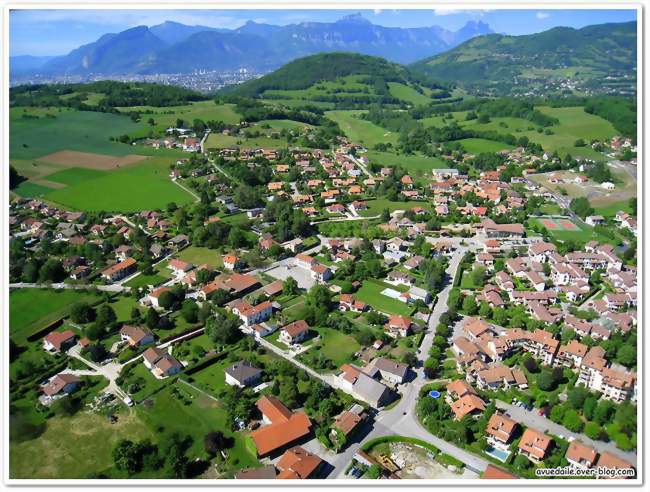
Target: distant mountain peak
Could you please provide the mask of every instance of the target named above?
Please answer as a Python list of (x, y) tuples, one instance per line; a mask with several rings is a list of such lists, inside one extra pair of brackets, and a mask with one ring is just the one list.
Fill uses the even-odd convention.
[(358, 11), (358, 13), (351, 14), (343, 17), (335, 23), (358, 24), (363, 24), (367, 25), (373, 23), (361, 15)]

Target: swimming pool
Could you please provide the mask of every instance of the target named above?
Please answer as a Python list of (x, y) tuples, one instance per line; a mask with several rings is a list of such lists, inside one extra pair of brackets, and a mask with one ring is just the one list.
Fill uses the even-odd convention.
[(440, 393), (440, 392), (435, 390), (431, 390), (429, 393), (429, 396), (435, 399), (439, 398), (441, 394)]
[(485, 453), (489, 455), (502, 462), (505, 462), (508, 458), (511, 452), (507, 451), (506, 451), (490, 446), (486, 448)]

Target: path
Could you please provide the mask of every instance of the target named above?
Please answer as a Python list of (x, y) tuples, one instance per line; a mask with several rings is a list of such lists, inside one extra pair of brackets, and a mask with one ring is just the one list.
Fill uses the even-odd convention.
[(200, 201), (200, 197), (194, 192), (185, 186), (180, 183), (177, 178), (172, 178), (171, 181), (179, 187), (185, 191), (193, 196), (197, 202)]

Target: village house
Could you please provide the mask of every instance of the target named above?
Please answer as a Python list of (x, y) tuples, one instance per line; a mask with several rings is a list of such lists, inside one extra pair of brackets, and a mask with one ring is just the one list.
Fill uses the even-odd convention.
[(408, 317), (397, 315), (392, 315), (387, 322), (384, 327), (385, 330), (388, 335), (394, 338), (401, 337), (405, 337), (410, 335), (413, 324), (412, 320)]
[(531, 428), (527, 428), (523, 434), (518, 447), (520, 454), (526, 457), (533, 463), (538, 464), (542, 462), (547, 457), (553, 442), (551, 438), (542, 433)]
[(127, 325), (123, 325), (120, 331), (120, 336), (122, 341), (126, 341), (130, 346), (135, 347), (145, 345), (154, 342), (154, 334), (148, 328), (141, 326)]
[(182, 364), (178, 361), (165, 350), (157, 347), (150, 347), (143, 354), (143, 363), (156, 377), (160, 379), (174, 375), (180, 372), (182, 368)]
[(283, 327), (280, 331), (279, 339), (287, 345), (291, 345), (300, 343), (306, 339), (309, 333), (309, 326), (305, 320), (297, 320)]
[(43, 339), (43, 346), (46, 351), (58, 353), (67, 351), (70, 348), (76, 344), (76, 334), (70, 330), (67, 330), (63, 332), (51, 332)]
[(59, 373), (53, 377), (43, 386), (40, 389), (43, 394), (41, 401), (44, 404), (48, 404), (55, 400), (72, 393), (78, 390), (82, 382), (82, 380), (77, 376), (67, 373)]
[(349, 364), (345, 364), (340, 367), (341, 371), (338, 375), (337, 378), (342, 389), (375, 408), (379, 408), (386, 405), (392, 400), (393, 396), (392, 392), (387, 386), (373, 378), (355, 366)]
[(245, 326), (261, 323), (268, 320), (271, 316), (273, 312), (273, 304), (269, 301), (264, 301), (254, 306), (244, 300), (238, 300), (233, 303), (230, 310), (241, 319)]
[(101, 274), (103, 278), (111, 282), (115, 282), (123, 279), (127, 277), (136, 271), (137, 267), (137, 263), (135, 259), (131, 258), (127, 258), (123, 261), (115, 264), (103, 270)]
[(578, 440), (573, 440), (570, 444), (566, 452), (565, 456), (570, 466), (583, 469), (587, 469), (591, 468), (595, 465), (598, 454), (593, 448), (584, 444)]
[(224, 369), (225, 379), (226, 384), (242, 388), (251, 386), (255, 384), (261, 379), (262, 371), (247, 361), (241, 360)]
[(496, 448), (507, 451), (511, 443), (518, 426), (518, 423), (510, 418), (502, 414), (494, 413), (489, 420), (485, 431), (487, 443)]

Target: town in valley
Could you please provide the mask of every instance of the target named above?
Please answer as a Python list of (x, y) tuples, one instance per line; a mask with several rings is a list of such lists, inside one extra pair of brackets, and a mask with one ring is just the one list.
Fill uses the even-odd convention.
[[(638, 359), (636, 10), (630, 20), (561, 28), (563, 44), (547, 30), (523, 35), (496, 34), (486, 23), (448, 31), (442, 42), (423, 27), (405, 34), (370, 23), (371, 12), (341, 16), (341, 21), (277, 26), (250, 22), (233, 31), (168, 23), (108, 34), (65, 55), (34, 61), (14, 59), (9, 102), (9, 374), (9, 479), (269, 479), (384, 480), (597, 479), (638, 480)], [(314, 40), (326, 32), (371, 31), (398, 47), (411, 38), (417, 59), (363, 42), (325, 49)], [(231, 65), (210, 65), (194, 45)], [(118, 56), (126, 56), (138, 72), (122, 71)], [(254, 55), (261, 36), (269, 39), (264, 56)]]

